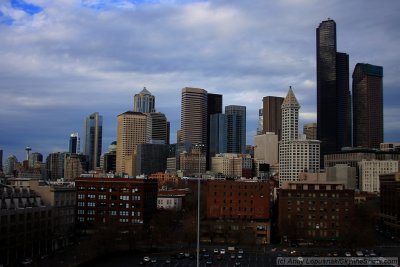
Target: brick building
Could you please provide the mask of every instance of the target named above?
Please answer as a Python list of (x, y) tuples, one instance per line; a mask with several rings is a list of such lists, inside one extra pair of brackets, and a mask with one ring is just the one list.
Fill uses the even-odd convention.
[[(209, 232), (208, 234), (212, 242), (232, 242), (236, 243), (247, 242), (243, 239), (250, 239), (254, 242), (261, 244), (265, 244), (270, 242), (270, 219), (271, 197), (271, 190), (269, 182), (254, 180), (208, 180), (206, 186), (207, 204), (206, 219), (207, 217), (206, 228)], [(247, 237), (240, 236), (246, 232)]]
[(316, 183), (303, 181), (301, 182), (290, 182), (285, 184), (283, 188), (279, 190), (278, 197), (278, 215), (279, 213), (278, 223), (280, 234), (284, 241), (287, 239), (292, 240), (303, 239), (311, 241), (334, 241), (338, 240), (345, 235), (345, 231), (350, 227), (346, 224), (352, 218), (354, 210), (354, 190), (346, 189), (343, 184), (335, 183)]
[(142, 224), (146, 224), (150, 219), (152, 215), (157, 209), (157, 192), (158, 188), (156, 180), (149, 179), (127, 178), (117, 178), (111, 175), (103, 177), (99, 175), (84, 175), (76, 179), (77, 199), (77, 215), (76, 220), (78, 225), (89, 227), (98, 224), (117, 224), (121, 225)]

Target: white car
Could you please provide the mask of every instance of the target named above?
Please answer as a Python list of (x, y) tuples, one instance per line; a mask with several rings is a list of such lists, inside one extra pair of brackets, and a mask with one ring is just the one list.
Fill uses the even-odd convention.
[(150, 257), (146, 256), (144, 258), (143, 256), (143, 261), (146, 262), (150, 262)]
[(349, 252), (345, 252), (345, 256), (347, 257), (351, 257), (351, 253)]
[(226, 253), (225, 249), (221, 248), (223, 249), (220, 249), (220, 254), (225, 254)]

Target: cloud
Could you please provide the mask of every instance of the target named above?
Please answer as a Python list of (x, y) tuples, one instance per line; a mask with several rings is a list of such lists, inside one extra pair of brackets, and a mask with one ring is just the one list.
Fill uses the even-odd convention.
[[(82, 131), (83, 118), (97, 110), (104, 116), (104, 148), (115, 139), (116, 115), (133, 108), (133, 96), (145, 86), (156, 96), (156, 109), (166, 114), (171, 123), (172, 137), (180, 126), (180, 106), (181, 88), (188, 86), (204, 88), (210, 92), (224, 94), (223, 105), (246, 105), (248, 117), (247, 132), (256, 132), (258, 111), (264, 96), (285, 96), (289, 86), (293, 87), (301, 106), (301, 120), (309, 122), (315, 119), (316, 102), (315, 29), (322, 20), (331, 17), (337, 22), (338, 50), (350, 54), (350, 73), (357, 62), (365, 62), (384, 66), (385, 107), (396, 108), (399, 95), (397, 88), (400, 57), (397, 52), (400, 39), (397, 26), (400, 22), (397, 13), (400, 3), (390, 0), (382, 4), (373, 0), (338, 1), (264, 1), (260, 0), (248, 1), (194, 1), (62, 0), (32, 0), (28, 1), (18, 1), (22, 7), (0, 2), (0, 93), (0, 124), (2, 140), (0, 147), (6, 147), (10, 153), (16, 153), (28, 143), (35, 144), (34, 149), (45, 154), (57, 147), (62, 147), (71, 131)], [(398, 128), (392, 127), (397, 119), (385, 111), (385, 126), (392, 136), (397, 136)], [(15, 133), (24, 127), (31, 133), (15, 138)], [(32, 12), (24, 6), (29, 4), (38, 7), (37, 12)], [(248, 142), (252, 142), (254, 136), (247, 136)]]

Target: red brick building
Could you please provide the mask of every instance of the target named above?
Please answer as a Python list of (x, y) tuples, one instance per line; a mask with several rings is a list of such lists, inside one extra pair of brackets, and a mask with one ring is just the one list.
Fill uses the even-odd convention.
[(158, 172), (156, 173), (151, 174), (147, 177), (150, 179), (154, 179), (158, 181), (159, 188), (160, 187), (162, 187), (164, 185), (172, 185), (170, 184), (176, 185), (179, 183), (180, 179), (176, 174), (162, 172)]
[(353, 216), (354, 210), (354, 190), (346, 189), (343, 184), (333, 183), (308, 183), (304, 182), (290, 182), (278, 191), (278, 210), (279, 215), (278, 222), (280, 234), (284, 241), (301, 239), (313, 241), (335, 241), (344, 236), (349, 228), (347, 224)]
[(157, 209), (157, 194), (158, 188), (156, 180), (148, 179), (126, 178), (93, 177), (90, 175), (83, 175), (75, 181), (77, 193), (77, 212), (76, 219), (78, 225), (90, 226), (94, 224), (106, 224), (115, 223), (123, 225), (136, 224), (146, 224), (149, 220), (151, 216)]
[[(256, 243), (265, 244), (270, 242), (270, 220), (271, 198), (271, 187), (269, 183), (265, 181), (251, 180), (208, 180), (206, 185), (207, 205), (206, 216), (211, 227), (209, 226), (209, 234), (215, 238), (210, 237), (211, 242), (240, 243), (249, 239)], [(246, 233), (247, 237), (241, 237), (241, 233)]]

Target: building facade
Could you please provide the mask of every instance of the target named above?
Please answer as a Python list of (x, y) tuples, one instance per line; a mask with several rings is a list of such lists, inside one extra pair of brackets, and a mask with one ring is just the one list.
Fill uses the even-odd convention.
[(319, 161), (320, 153), (320, 142), (316, 140), (308, 140), (304, 138), (299, 138), (298, 131), (299, 110), (300, 106), (295, 96), (291, 87), (290, 87), (287, 95), (282, 105), (282, 139), (279, 143), (279, 183), (281, 187), (284, 182), (296, 181), (300, 172), (318, 172), (320, 163)]
[(283, 97), (267, 96), (263, 98), (263, 107), (262, 112), (263, 124), (262, 122), (263, 128), (262, 133), (272, 132), (278, 135), (278, 139), (280, 142), (282, 135), (282, 111), (281, 107), (284, 99)]
[(279, 189), (278, 198), (278, 225), (281, 237), (284, 240), (295, 241), (301, 239), (309, 241), (337, 241), (346, 236), (346, 234), (350, 226), (348, 223), (353, 216), (354, 210), (354, 190), (345, 189), (344, 185), (336, 183), (289, 182), (284, 188)]
[(133, 111), (136, 112), (149, 113), (156, 112), (155, 105), (155, 96), (154, 96), (144, 87), (142, 91), (134, 96), (134, 107)]
[(149, 133), (148, 134), (150, 138), (149, 142), (155, 144), (169, 144), (169, 137), (168, 122), (166, 117), (164, 113), (158, 112), (154, 112), (152, 113), (146, 113), (148, 121), (147, 125)]
[(222, 174), (227, 177), (232, 177), (239, 178), (241, 177), (252, 178), (253, 160), (249, 154), (222, 153), (224, 154), (218, 154), (212, 157), (212, 167), (211, 171), (218, 174)]
[(230, 105), (225, 107), (225, 113), (227, 121), (227, 153), (236, 153), (245, 154), (246, 152), (246, 106)]
[(23, 259), (30, 258), (37, 258), (52, 252), (53, 226), (53, 221), (52, 208), (44, 204), (40, 196), (35, 192), (25, 187), (15, 187), (0, 185), (0, 226), (1, 230), (0, 239), (0, 262), (6, 266), (17, 266)]
[(400, 172), (390, 174), (380, 175), (380, 222), (382, 227), (385, 232), (393, 236), (397, 236), (397, 238), (400, 238)]
[(353, 95), (353, 141), (355, 147), (373, 148), (378, 149), (383, 141), (384, 136), (383, 129), (383, 67), (368, 64), (358, 63), (355, 67), (353, 74), (352, 97)]
[(208, 235), (215, 241), (219, 239), (223, 242), (238, 242), (243, 241), (240, 232), (245, 233), (254, 243), (261, 244), (266, 244), (270, 242), (270, 210), (271, 206), (270, 197), (271, 191), (269, 183), (252, 180), (243, 181), (241, 180), (208, 180), (206, 185), (207, 205), (206, 217), (208, 221), (209, 231)]
[(102, 123), (103, 117), (96, 112), (85, 118), (84, 129), (84, 154), (88, 156), (89, 170), (94, 170), (100, 166), (100, 158), (102, 150)]
[(379, 175), (382, 174), (394, 173), (399, 171), (399, 162), (394, 160), (363, 160), (358, 163), (359, 172), (360, 186), (360, 190), (373, 193), (379, 193), (380, 191)]
[(207, 91), (203, 89), (197, 88), (186, 87), (182, 89), (181, 108), (181, 129), (180, 136), (181, 142), (189, 142), (193, 144), (197, 144), (206, 145), (207, 143)]
[(165, 171), (167, 167), (166, 163), (168, 155), (168, 145), (160, 144), (138, 144), (136, 152), (136, 175), (148, 175), (162, 171)]
[(127, 173), (132, 176), (133, 176), (137, 173), (134, 171), (136, 163), (134, 154), (136, 153), (137, 145), (147, 143), (149, 142), (149, 138), (147, 128), (147, 117), (144, 113), (128, 111), (117, 116), (117, 133), (116, 166), (116, 172)]
[(78, 154), (80, 154), (80, 138), (78, 133), (76, 132), (70, 134), (69, 143), (69, 153)]
[(317, 123), (308, 123), (303, 125), (303, 133), (306, 135), (306, 139), (313, 140), (317, 140)]
[(350, 99), (348, 74), (349, 66), (348, 54), (342, 53), (337, 53), (336, 42), (336, 24), (334, 20), (329, 19), (325, 21), (322, 21), (316, 30), (317, 85), (317, 139), (321, 141), (321, 155), (338, 151), (343, 147), (351, 147), (351, 104)]
[(31, 189), (39, 195), (46, 206), (52, 207), (53, 227), (52, 250), (57, 250), (73, 243), (75, 231), (75, 219), (76, 197), (76, 190), (73, 183), (44, 183), (43, 181), (33, 180), (28, 180), (30, 190)]
[(144, 224), (148, 223), (151, 217), (157, 208), (157, 192), (158, 190), (157, 181), (149, 179), (110, 178), (114, 176), (100, 177), (93, 175), (85, 175), (77, 179), (75, 183), (77, 191), (77, 203), (76, 207), (77, 211), (76, 222), (79, 227), (92, 227), (96, 225), (105, 225), (114, 224), (127, 227), (133, 224)]

